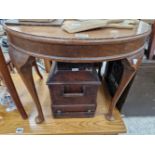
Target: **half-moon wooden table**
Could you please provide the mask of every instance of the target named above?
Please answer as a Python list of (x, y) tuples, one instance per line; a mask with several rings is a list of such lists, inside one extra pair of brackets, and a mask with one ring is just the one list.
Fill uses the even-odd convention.
[(44, 119), (42, 110), (35, 87), (33, 80), (32, 73), (32, 65), (33, 61), (35, 61), (34, 57), (42, 58), (60, 62), (81, 63), (93, 63), (106, 61), (107, 62), (111, 61), (120, 60), (124, 68), (121, 80), (113, 97), (109, 106), (109, 111), (106, 118), (113, 121), (113, 110), (117, 102), (130, 82), (134, 77), (139, 66), (144, 52), (144, 46), (146, 38), (150, 33), (151, 29), (147, 23), (141, 22), (132, 29), (123, 29), (103, 28), (74, 34), (70, 34), (64, 31), (58, 26), (34, 26), (12, 25), (5, 25), (5, 29), (7, 33), (9, 41), (9, 52), (12, 60), (29, 91), (33, 98), (36, 105), (38, 111), (38, 115), (36, 118), (36, 123), (41, 123)]

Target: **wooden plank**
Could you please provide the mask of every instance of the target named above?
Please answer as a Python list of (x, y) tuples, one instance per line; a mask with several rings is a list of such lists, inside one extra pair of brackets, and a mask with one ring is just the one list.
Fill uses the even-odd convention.
[[(9, 113), (5, 112), (5, 108), (1, 106), (0, 107), (0, 134), (16, 134), (16, 129), (19, 128), (24, 128), (24, 130), (23, 134), (115, 134), (127, 132), (124, 124), (121, 118), (119, 113), (115, 108), (114, 113), (115, 120), (110, 122), (105, 119), (105, 114), (107, 113), (108, 109), (107, 110), (108, 105), (107, 105), (110, 101), (111, 99), (108, 93), (101, 88), (98, 92), (97, 101), (97, 109), (95, 117), (91, 118), (83, 118), (61, 119), (53, 119), (52, 115), (51, 114), (51, 103), (49, 95), (48, 87), (46, 86), (45, 81), (40, 81), (38, 77), (35, 74), (35, 80), (36, 88), (38, 91), (43, 110), (45, 117), (45, 122), (39, 125), (35, 123), (34, 118), (36, 114), (35, 108), (32, 100), (26, 89), (19, 76), (14, 74), (12, 76), (15, 83), (20, 96), (26, 110), (29, 115), (29, 119), (27, 120), (22, 120), (17, 111), (11, 112)], [(43, 79), (46, 79), (46, 75), (45, 78)]]
[(49, 20), (41, 19), (40, 20), (34, 19), (36, 20), (31, 19), (33, 20), (26, 20), (28, 21), (24, 20), (12, 19), (14, 20), (9, 20), (5, 21), (5, 24), (8, 25), (17, 25), (24, 26), (22, 25), (29, 26), (61, 26), (63, 24), (64, 20), (65, 19), (59, 19), (51, 20), (53, 19)]

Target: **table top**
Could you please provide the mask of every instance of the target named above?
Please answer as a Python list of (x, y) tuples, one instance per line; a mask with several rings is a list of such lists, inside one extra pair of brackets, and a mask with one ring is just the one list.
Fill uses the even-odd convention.
[[(94, 42), (94, 43), (116, 41), (123, 41), (127, 39), (131, 39), (141, 37), (149, 34), (151, 30), (150, 25), (142, 21), (140, 21), (133, 29), (129, 29), (109, 28), (103, 28), (81, 32), (73, 34), (71, 34), (65, 31), (59, 26), (35, 26), (11, 25), (7, 25), (6, 28), (8, 30), (15, 31), (13, 32), (19, 33), (24, 36), (28, 36), (32, 38), (42, 39), (46, 39), (50, 40), (54, 42), (58, 42), (66, 44), (66, 43), (69, 44), (77, 42), (78, 44), (78, 40), (81, 43), (90, 43)], [(66, 21), (64, 22), (68, 22), (70, 21)]]
[[(48, 59), (63, 62), (79, 62), (77, 63), (84, 62), (99, 62), (113, 60), (117, 60), (133, 56), (139, 53), (143, 52), (145, 42), (147, 37), (150, 33), (151, 29), (150, 25), (142, 21), (140, 21), (134, 28), (130, 29), (108, 28), (101, 28), (93, 30), (77, 33), (71, 34), (65, 31), (59, 26), (34, 26), (12, 25), (5, 25), (5, 29), (7, 33), (8, 38), (10, 47), (14, 52), (18, 50), (18, 55), (24, 53), (35, 57)], [(64, 22), (70, 22), (69, 20), (67, 21)]]

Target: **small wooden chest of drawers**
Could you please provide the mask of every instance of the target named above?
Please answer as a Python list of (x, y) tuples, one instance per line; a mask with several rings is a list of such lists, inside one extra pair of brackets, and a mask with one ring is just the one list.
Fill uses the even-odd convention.
[(92, 117), (94, 116), (97, 104), (96, 105), (96, 100), (98, 88), (100, 84), (100, 81), (94, 66), (91, 64), (78, 64), (58, 63), (54, 63), (50, 74), (47, 83), (50, 91), (52, 103), (52, 108), (53, 116), (57, 118), (72, 117)]

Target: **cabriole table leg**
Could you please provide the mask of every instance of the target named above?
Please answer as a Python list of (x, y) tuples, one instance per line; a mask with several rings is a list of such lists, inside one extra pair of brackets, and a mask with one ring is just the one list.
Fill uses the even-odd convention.
[(2, 53), (1, 48), (0, 49), (0, 69), (1, 77), (3, 78), (3, 82), (4, 80), (6, 87), (7, 85), (8, 91), (9, 91), (16, 106), (23, 119), (26, 119), (28, 117), (24, 109), (23, 105), (22, 105), (16, 90), (10, 75), (9, 71), (5, 62), (4, 57)]
[(35, 60), (35, 58), (30, 56), (17, 51), (10, 47), (9, 51), (12, 61), (19, 73), (28, 90), (32, 97), (36, 105), (37, 111), (38, 111), (38, 115), (35, 120), (38, 124), (44, 121), (44, 118), (41, 106), (37, 93), (34, 82), (32, 72), (32, 66)]
[(113, 119), (114, 121), (113, 112), (113, 111), (119, 99), (130, 82), (134, 77), (137, 71), (139, 66), (141, 63), (142, 58), (142, 54), (136, 57), (123, 59), (122, 61), (123, 67), (123, 74), (121, 78), (121, 80), (115, 93), (113, 97), (112, 98), (111, 104), (109, 106), (109, 110), (107, 116), (106, 116), (108, 120), (112, 121)]

